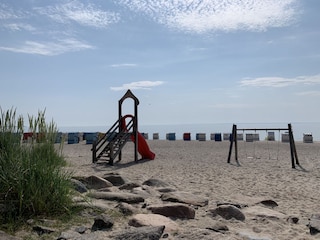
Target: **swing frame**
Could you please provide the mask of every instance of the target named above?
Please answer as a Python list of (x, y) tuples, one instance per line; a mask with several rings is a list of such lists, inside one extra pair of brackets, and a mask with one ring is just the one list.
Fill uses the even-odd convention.
[(232, 134), (230, 136), (230, 145), (228, 157), (228, 161), (226, 162), (230, 163), (231, 161), (231, 157), (233, 146), (234, 143), (235, 151), (235, 160), (239, 167), (241, 165), (240, 164), (238, 160), (238, 146), (237, 135), (237, 131), (265, 131), (288, 131), (289, 135), (290, 150), (291, 156), (291, 162), (292, 168), (296, 169), (296, 165), (300, 166), (300, 164), (298, 158), (294, 139), (291, 124), (289, 123), (287, 128), (244, 128), (238, 129), (236, 124), (233, 124), (232, 130)]

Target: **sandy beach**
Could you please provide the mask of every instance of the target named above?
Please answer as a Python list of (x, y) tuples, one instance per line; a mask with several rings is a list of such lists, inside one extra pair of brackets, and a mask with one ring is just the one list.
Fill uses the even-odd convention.
[[(239, 142), (238, 147), (240, 167), (236, 165), (233, 154), (231, 160), (231, 164), (227, 163), (229, 141), (218, 142), (212, 141), (189, 141), (147, 140), (149, 147), (156, 155), (155, 160), (134, 163), (133, 143), (127, 143), (123, 150), (122, 160), (113, 166), (92, 163), (91, 145), (86, 145), (84, 141), (77, 144), (64, 144), (63, 153), (69, 164), (68, 169), (72, 171), (75, 176), (102, 176), (107, 173), (117, 173), (133, 182), (140, 184), (149, 179), (158, 179), (165, 182), (178, 191), (184, 191), (208, 199), (208, 205), (195, 208), (195, 218), (186, 220), (174, 220), (180, 227), (178, 232), (174, 235), (169, 235), (168, 239), (231, 239), (320, 239), (320, 234), (311, 236), (308, 225), (311, 215), (319, 213), (320, 199), (320, 144), (316, 142), (311, 144), (296, 142), (296, 147), (301, 167), (292, 170), (289, 143), (260, 141), (253, 143)], [(244, 222), (233, 219), (228, 220), (220, 216), (212, 216), (208, 214), (209, 210), (215, 208), (220, 203), (240, 204), (246, 207), (241, 209), (245, 216)], [(218, 223), (228, 227), (228, 231), (223, 233), (209, 230), (211, 226)], [(271, 200), (279, 206), (262, 206), (256, 204), (262, 200)], [(161, 203), (161, 198), (147, 198), (144, 202), (148, 205)]]

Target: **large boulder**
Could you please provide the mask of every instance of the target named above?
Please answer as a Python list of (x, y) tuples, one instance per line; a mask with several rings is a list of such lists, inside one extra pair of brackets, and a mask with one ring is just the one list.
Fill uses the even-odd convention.
[(240, 209), (232, 205), (221, 205), (214, 209), (210, 209), (209, 211), (212, 215), (214, 217), (218, 215), (224, 218), (225, 219), (229, 220), (233, 218), (240, 221), (244, 221), (245, 220), (245, 216)]
[(103, 178), (97, 176), (91, 175), (93, 176), (86, 177), (84, 180), (85, 183), (88, 188), (93, 189), (101, 189), (111, 187), (114, 185), (112, 183), (108, 181)]
[(130, 193), (122, 192), (92, 192), (88, 194), (89, 197), (98, 199), (102, 199), (112, 201), (124, 202), (129, 203), (137, 203), (144, 202), (144, 198), (138, 195)]
[(136, 214), (130, 219), (128, 224), (131, 226), (137, 227), (150, 226), (165, 226), (165, 230), (169, 232), (177, 232), (175, 231), (179, 230), (179, 226), (172, 220), (164, 216), (157, 214)]
[(157, 205), (152, 205), (147, 208), (149, 210), (153, 213), (155, 214), (159, 214), (168, 217), (184, 219), (194, 219), (195, 217), (195, 210), (187, 205), (185, 204), (175, 203), (171, 203), (173, 204)]
[(176, 202), (188, 204), (196, 206), (200, 206), (202, 207), (207, 205), (208, 204), (208, 200), (200, 196), (195, 195), (187, 192), (175, 191), (177, 192), (170, 192), (162, 194), (161, 199), (164, 201)]
[(124, 231), (113, 236), (113, 239), (118, 240), (159, 240), (161, 237), (163, 233), (165, 227), (163, 226), (144, 226), (146, 227), (133, 228), (128, 230), (124, 230)]
[(313, 214), (310, 219), (310, 221), (308, 225), (309, 229), (310, 229), (310, 233), (311, 235), (315, 235), (319, 233), (320, 233), (320, 214)]

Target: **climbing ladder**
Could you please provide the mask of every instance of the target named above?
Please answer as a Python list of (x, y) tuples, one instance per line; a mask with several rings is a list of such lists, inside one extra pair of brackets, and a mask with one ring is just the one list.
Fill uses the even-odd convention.
[(129, 140), (132, 134), (132, 130), (134, 126), (134, 117), (128, 123), (124, 129), (121, 125), (121, 120), (117, 120), (111, 128), (104, 134), (102, 138), (98, 139), (98, 141), (93, 143), (92, 154), (93, 158), (92, 159), (93, 163), (97, 163), (99, 161), (105, 161), (112, 165), (113, 165), (114, 160), (121, 152), (121, 150)]

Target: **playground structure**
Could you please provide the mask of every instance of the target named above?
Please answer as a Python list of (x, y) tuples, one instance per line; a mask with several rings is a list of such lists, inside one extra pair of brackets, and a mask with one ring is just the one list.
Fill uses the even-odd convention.
[(238, 130), (237, 125), (233, 124), (231, 136), (230, 134), (230, 145), (228, 157), (228, 161), (226, 161), (230, 164), (233, 145), (234, 143), (235, 149), (235, 155), (234, 153), (236, 163), (240, 166), (240, 164), (238, 160), (238, 147), (237, 132), (240, 131), (268, 131), (288, 131), (290, 148), (291, 158), (291, 162), (292, 168), (296, 168), (296, 165), (300, 166), (299, 162), (296, 149), (292, 128), (291, 124), (288, 124), (288, 128), (243, 128), (239, 129)]
[[(129, 89), (119, 101), (119, 110), (118, 119), (106, 133), (99, 139), (93, 143), (92, 152), (92, 162), (96, 163), (99, 161), (105, 161), (109, 163), (107, 164), (113, 165), (115, 158), (119, 156), (119, 161), (121, 161), (122, 155), (122, 149), (129, 140), (133, 141), (134, 145), (134, 158), (137, 163), (138, 159), (138, 151), (143, 159), (148, 159), (152, 160), (155, 158), (155, 154), (150, 150), (148, 145), (145, 139), (142, 134), (138, 132), (138, 109), (139, 101), (137, 97), (136, 98)], [(122, 104), (127, 98), (131, 98), (134, 102), (134, 115), (128, 114), (124, 116), (122, 114)], [(130, 121), (126, 122), (127, 118)]]

